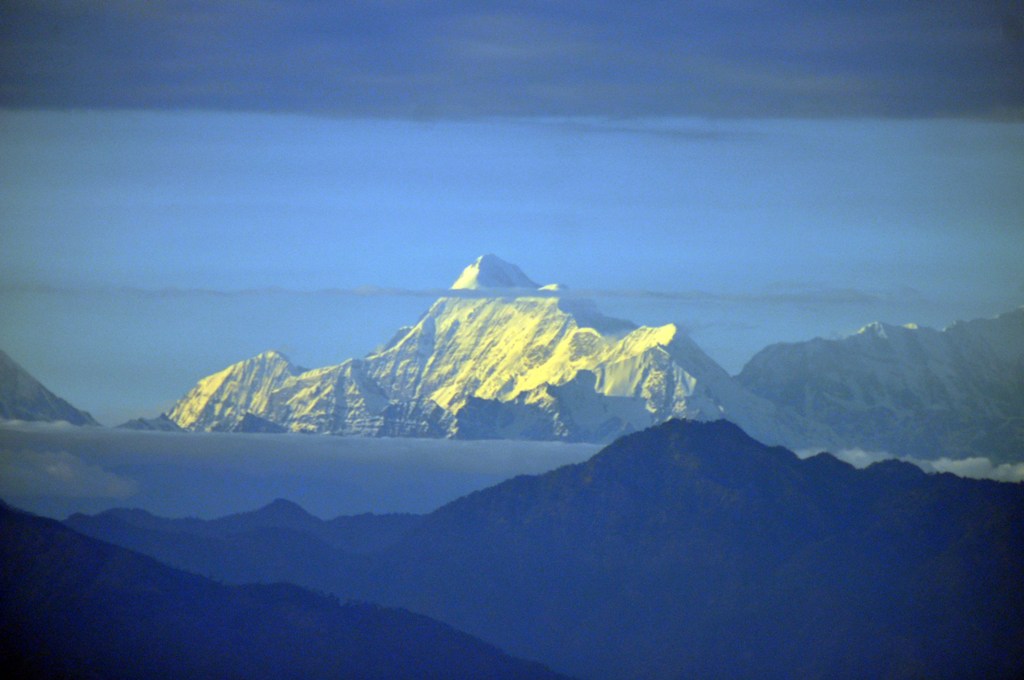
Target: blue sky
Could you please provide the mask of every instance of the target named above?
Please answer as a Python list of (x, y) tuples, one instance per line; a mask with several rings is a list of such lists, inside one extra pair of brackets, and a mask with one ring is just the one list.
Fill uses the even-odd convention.
[[(955, 296), (960, 275), (1019, 285), (1015, 246), (1023, 214), (1021, 126), (1013, 123), (953, 121), (775, 121), (639, 120), (626, 123), (579, 119), (494, 120), (471, 122), (352, 121), (291, 115), (115, 112), (10, 112), (3, 114), (3, 194), (7, 223), (3, 279), (13, 282), (78, 287), (180, 288), (228, 291), (274, 288), (304, 291), (374, 287), (419, 291), (444, 288), (475, 255), (491, 251), (518, 263), (534, 277), (591, 289), (761, 293), (757, 286), (786, 284), (833, 289), (884, 290), (921, 278)], [(982, 259), (996, 266), (953, 269)]]
[(1015, 0), (838, 3), (696, 2), (292, 2), (9, 1), (0, 11), (0, 346), (56, 391), (109, 424), (165, 409), (201, 376), (270, 347), (283, 350), (299, 363), (316, 367), (364, 354), (414, 320), (474, 257), (489, 251), (518, 264), (536, 281), (561, 281), (608, 312), (642, 323), (679, 322), (731, 372), (767, 342), (847, 333), (874, 319), (943, 326), (957, 319), (994, 315), (1024, 302), (1024, 3)]

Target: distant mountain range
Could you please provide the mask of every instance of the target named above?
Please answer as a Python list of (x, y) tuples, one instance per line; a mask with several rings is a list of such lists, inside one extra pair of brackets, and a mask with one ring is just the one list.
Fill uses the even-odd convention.
[(292, 678), (416, 679), (501, 678), (524, 680), (560, 677), (540, 665), (511, 658), (489, 645), (418, 614), (361, 603), (340, 604), (336, 599), (284, 584), (229, 587), (161, 564), (147, 557), (78, 534), (54, 521), (29, 515), (0, 504), (0, 661), (7, 677), (22, 678)]
[(0, 350), (0, 419), (7, 420), (42, 421), (64, 421), (74, 425), (99, 425), (88, 412), (77, 409), (63, 399), (55, 395), (19, 365), (4, 352)]
[(995, 461), (1019, 461), (1024, 459), (1024, 307), (994, 318), (957, 323), (944, 330), (873, 323), (847, 338), (772, 345), (755, 355), (736, 378), (742, 386), (782, 407), (831, 428), (848, 445), (924, 458), (986, 456)]
[[(924, 459), (988, 456), (994, 463), (1024, 461), (1024, 307), (991, 319), (960, 322), (945, 330), (872, 323), (847, 338), (773, 345), (756, 354), (737, 376), (731, 377), (674, 324), (650, 328), (602, 315), (590, 301), (567, 295), (560, 285), (539, 286), (516, 266), (486, 254), (464, 269), (447, 295), (436, 301), (415, 325), (400, 329), (380, 350), (362, 358), (312, 370), (296, 366), (279, 352), (267, 351), (200, 380), (166, 415), (129, 421), (120, 427), (163, 431), (292, 432), (379, 436), (560, 440), (603, 443), (672, 418), (703, 420), (729, 419), (760, 440), (797, 449), (862, 449)], [(2, 354), (0, 365), (0, 417), (95, 424), (91, 417), (58, 399)]]
[(282, 500), (260, 511), (213, 521), (161, 519), (132, 510), (69, 518), (74, 529), (162, 558), (176, 565), (226, 580), (289, 580), (337, 594), (403, 607), (443, 620), (516, 654), (584, 678), (762, 677), (767, 678), (1017, 678), (1024, 665), (1024, 486), (927, 474), (909, 464), (890, 460), (859, 471), (825, 453), (802, 460), (786, 449), (762, 445), (729, 422), (674, 421), (621, 438), (588, 461), (540, 475), (519, 477), (461, 498), (425, 516), (365, 516), (323, 521)]
[(590, 301), (565, 296), (560, 286), (539, 286), (515, 266), (489, 254), (469, 265), (452, 285), (452, 296), (439, 299), (414, 326), (402, 329), (378, 352), (334, 366), (308, 370), (292, 365), (283, 355), (271, 351), (233, 365), (200, 381), (168, 414), (183, 429), (231, 431), (279, 428), (286, 431), (395, 436), (540, 439), (600, 442), (676, 417), (700, 420), (730, 419), (762, 441), (798, 448), (864, 448), (923, 458), (989, 456), (996, 460), (1024, 459), (1024, 307), (994, 319), (957, 324), (944, 331), (873, 323), (849, 338), (770, 346), (754, 357), (737, 377), (731, 377), (674, 324), (649, 329), (602, 315)]

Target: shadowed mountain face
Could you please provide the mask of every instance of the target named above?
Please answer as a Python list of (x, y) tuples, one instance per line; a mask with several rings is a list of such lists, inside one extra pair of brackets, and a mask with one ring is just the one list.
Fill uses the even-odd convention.
[(89, 413), (79, 410), (49, 390), (19, 365), (4, 352), (0, 350), (0, 419), (34, 421), (65, 421), (73, 425), (98, 425)]
[(957, 323), (944, 330), (873, 323), (847, 338), (771, 345), (755, 355), (736, 378), (746, 388), (785, 409), (832, 428), (846, 445), (924, 458), (985, 456), (997, 461), (1019, 461), (1024, 454), (1024, 307), (996, 317)]
[(184, 431), (179, 426), (168, 418), (166, 414), (161, 414), (154, 418), (138, 418), (127, 421), (117, 426), (118, 429), (124, 429), (146, 431), (181, 432)]
[(379, 558), (359, 594), (434, 615), (522, 654), (525, 650), (561, 669), (591, 677), (866, 677), (922, 675), (952, 677), (1010, 675), (1024, 667), (1024, 592), (1023, 487), (924, 474), (909, 464), (889, 462), (859, 472), (825, 455), (802, 461), (785, 449), (764, 447), (729, 423), (672, 422), (619, 440), (586, 463), (533, 478), (520, 478), (459, 500), (430, 515), (414, 534)]
[(186, 677), (307, 678), (557, 678), (540, 665), (514, 660), (491, 646), (420, 615), (363, 604), (348, 604), (289, 585), (230, 587), (167, 567), (144, 556), (82, 536), (56, 523), (1, 506), (0, 515), (0, 662), (17, 677), (182, 678)]
[[(407, 533), (379, 549), (335, 561), (335, 570), (315, 582), (337, 594), (402, 606), (439, 618), (522, 656), (539, 659), (560, 670), (592, 678), (763, 677), (1016, 677), (1024, 664), (1024, 492), (1022, 486), (926, 474), (910, 464), (888, 461), (859, 471), (825, 454), (802, 461), (786, 449), (765, 447), (728, 422), (672, 422), (622, 438), (586, 462), (534, 477), (520, 477), (460, 499), (423, 518)], [(228, 571), (223, 560), (205, 565), (215, 575)], [(90, 530), (103, 536), (102, 522)]]

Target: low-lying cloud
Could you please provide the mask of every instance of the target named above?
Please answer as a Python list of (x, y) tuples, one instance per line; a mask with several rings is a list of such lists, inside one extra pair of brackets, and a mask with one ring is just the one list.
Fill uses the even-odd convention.
[(681, 290), (576, 288), (561, 287), (556, 291), (524, 289), (492, 290), (455, 290), (435, 287), (421, 288), (386, 287), (369, 285), (348, 288), (294, 289), (275, 286), (233, 289), (165, 287), (155, 288), (104, 286), (65, 287), (47, 284), (23, 282), (0, 284), (0, 292), (70, 295), (126, 295), (149, 299), (256, 298), (271, 296), (286, 296), (312, 298), (414, 298), (434, 299), (448, 297), (475, 299), (484, 298), (506, 298), (518, 296), (576, 299), (635, 299), (703, 304), (826, 305), (859, 305), (898, 301), (907, 297), (906, 291), (878, 291), (844, 288), (805, 286), (792, 290), (766, 290), (741, 293), (697, 289)]
[[(1024, 463), (1010, 463), (994, 464), (988, 457), (975, 457), (960, 459), (941, 458), (934, 460), (926, 460), (909, 457), (900, 457), (885, 451), (876, 451), (859, 448), (848, 448), (832, 453), (835, 457), (860, 469), (881, 461), (895, 459), (914, 464), (927, 473), (951, 473), (961, 477), (977, 479), (987, 479), (1004, 482), (1024, 482)], [(803, 450), (796, 453), (802, 458), (816, 454), (818, 450)]]
[(138, 492), (139, 486), (133, 479), (111, 472), (98, 465), (90, 463), (75, 455), (64, 451), (0, 450), (0, 497), (15, 501), (43, 496), (54, 496), (72, 499), (129, 499)]
[(959, 476), (980, 479), (989, 479), (1006, 482), (1024, 482), (1024, 463), (1006, 463), (995, 465), (988, 458), (980, 457), (974, 457), (958, 460), (943, 458), (933, 461), (914, 461), (927, 471), (948, 472)]
[[(210, 518), (258, 508), (278, 498), (288, 498), (322, 518), (370, 512), (429, 512), (456, 498), (523, 474), (538, 474), (589, 458), (600, 449), (599, 445), (520, 441), (466, 441), (253, 434), (140, 432), (99, 428), (67, 428), (30, 424), (16, 425), (0, 425), (0, 498), (32, 512), (61, 519), (75, 512), (95, 513), (113, 507), (137, 507), (167, 517), (197, 516)], [(903, 458), (930, 473), (947, 472), (962, 476), (1010, 482), (1024, 481), (1024, 463), (996, 465), (986, 458), (927, 461)], [(895, 457), (885, 452), (846, 448), (834, 455), (858, 468)], [(802, 451), (803, 458), (818, 451)]]
[(59, 519), (75, 512), (97, 512), (116, 506), (138, 507), (160, 515), (214, 517), (259, 508), (277, 498), (288, 498), (323, 518), (367, 512), (428, 512), (456, 498), (521, 474), (536, 474), (588, 458), (599, 449), (596, 445), (517, 441), (464, 441), (249, 434), (140, 432), (100, 428), (64, 428), (30, 424), (16, 426), (0, 425), (0, 496), (20, 508)]

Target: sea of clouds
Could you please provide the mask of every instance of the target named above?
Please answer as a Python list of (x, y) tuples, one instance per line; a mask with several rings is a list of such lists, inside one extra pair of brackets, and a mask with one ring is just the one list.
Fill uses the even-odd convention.
[(323, 518), (368, 512), (428, 512), (453, 499), (521, 474), (536, 474), (589, 458), (600, 448), (596, 445), (517, 441), (467, 441), (258, 434), (140, 432), (128, 430), (10, 422), (0, 426), (0, 498), (14, 506), (45, 516), (63, 518), (74, 512), (94, 513), (114, 507), (137, 507), (167, 517), (194, 516), (208, 518), (255, 509), (279, 498), (287, 498)]
[[(45, 516), (63, 518), (75, 512), (95, 513), (114, 507), (138, 507), (166, 517), (215, 517), (259, 508), (278, 498), (290, 499), (322, 518), (369, 512), (428, 512), (454, 499), (521, 474), (539, 474), (567, 464), (585, 461), (600, 449), (599, 445), (520, 441), (468, 441), (260, 434), (142, 432), (102, 428), (82, 428), (63, 425), (8, 422), (0, 426), (0, 497), (9, 504)], [(994, 464), (986, 458), (921, 460), (902, 458), (931, 473), (947, 472), (965, 477), (1024, 482), (1024, 463)], [(847, 448), (834, 455), (859, 468), (894, 456), (884, 452)], [(802, 451), (797, 454), (804, 457), (817, 451)]]

